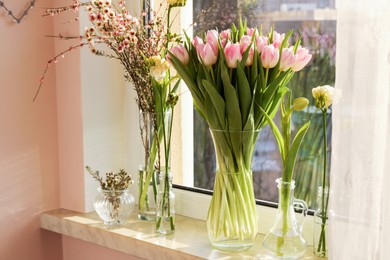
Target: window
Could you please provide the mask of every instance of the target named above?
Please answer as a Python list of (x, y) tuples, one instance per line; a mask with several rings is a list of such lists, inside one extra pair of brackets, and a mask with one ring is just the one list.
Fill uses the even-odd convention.
[[(277, 32), (286, 32), (290, 29), (294, 29), (294, 37), (302, 36), (303, 45), (311, 50), (313, 57), (309, 65), (302, 71), (295, 74), (289, 85), (296, 97), (303, 96), (310, 99), (312, 105), (306, 111), (294, 114), (292, 126), (301, 125), (303, 121), (311, 120), (311, 126), (302, 146), (296, 162), (294, 177), (297, 183), (295, 193), (296, 197), (306, 200), (311, 208), (315, 208), (316, 200), (316, 191), (322, 179), (322, 145), (321, 118), (313, 104), (311, 96), (311, 88), (321, 85), (334, 85), (335, 79), (335, 44), (336, 16), (334, 0), (215, 0), (211, 3), (207, 0), (193, 1), (194, 36), (210, 29), (222, 30), (230, 27), (233, 22), (237, 23), (240, 17), (246, 18), (249, 28), (262, 25), (265, 32), (273, 25)], [(256, 198), (264, 201), (277, 202), (278, 193), (275, 181), (281, 174), (282, 167), (279, 152), (273, 135), (268, 126), (261, 130), (255, 150), (252, 167), (253, 171)], [(191, 181), (177, 181), (178, 184), (184, 184), (203, 189), (213, 190), (215, 167), (214, 149), (207, 125), (195, 110), (193, 116), (193, 145), (194, 149), (193, 164), (193, 173)], [(331, 117), (329, 117), (328, 126), (328, 137), (331, 132)], [(330, 153), (330, 146), (327, 151)]]

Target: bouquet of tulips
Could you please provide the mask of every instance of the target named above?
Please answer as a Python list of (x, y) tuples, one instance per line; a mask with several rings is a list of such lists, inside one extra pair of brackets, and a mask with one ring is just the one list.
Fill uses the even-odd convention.
[[(216, 237), (226, 236), (240, 240), (244, 240), (249, 236), (255, 236), (257, 232), (257, 223), (251, 166), (251, 160), (254, 146), (260, 129), (267, 124), (266, 114), (270, 119), (275, 115), (282, 97), (288, 91), (287, 84), (294, 73), (302, 69), (309, 61), (311, 57), (307, 49), (301, 47), (299, 39), (294, 45), (290, 46), (289, 39), (292, 33), (280, 34), (272, 29), (266, 34), (255, 28), (247, 28), (245, 23), (241, 22), (238, 28), (234, 25), (229, 29), (219, 32), (215, 30), (208, 31), (202, 38), (196, 36), (192, 41), (187, 37), (186, 44), (173, 47), (167, 58), (187, 85), (192, 95), (194, 104), (200, 115), (207, 121), (212, 133), (218, 162), (218, 166), (213, 196), (208, 215), (208, 222), (216, 225), (209, 225), (209, 233)], [(232, 224), (234, 218), (241, 219), (239, 225)], [(226, 209), (226, 213), (221, 213)]]

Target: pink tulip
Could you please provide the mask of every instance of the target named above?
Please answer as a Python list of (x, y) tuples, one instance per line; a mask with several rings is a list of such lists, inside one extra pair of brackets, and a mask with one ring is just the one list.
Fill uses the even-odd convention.
[(230, 40), (231, 36), (231, 32), (230, 29), (229, 29), (222, 31), (220, 34), (220, 38), (223, 39)]
[(251, 45), (251, 37), (247, 35), (245, 35), (241, 37), (240, 42), (240, 47), (241, 53), (245, 52), (245, 50), (249, 47), (247, 46)]
[(203, 44), (204, 43), (202, 39), (200, 37), (196, 36), (193, 40), (192, 42), (196, 50), (198, 48), (196, 47), (200, 44)]
[(250, 36), (246, 35), (244, 35), (240, 40), (240, 48), (241, 54), (245, 54), (244, 53), (248, 48), (249, 47), (250, 49), (248, 55), (248, 57), (246, 61), (245, 66), (251, 66), (253, 63), (254, 48), (252, 44), (252, 39)]
[(292, 67), (296, 60), (296, 56), (293, 51), (292, 48), (283, 48), (281, 57), (279, 70), (282, 71), (286, 71)]
[(256, 46), (258, 53), (261, 53), (264, 47), (264, 46), (268, 45), (268, 38), (264, 36), (256, 36)]
[(270, 44), (265, 46), (264, 47), (261, 54), (261, 58), (262, 64), (264, 68), (272, 68), (276, 66), (278, 62), (279, 58), (279, 49), (275, 48), (274, 45)]
[(226, 61), (228, 68), (237, 68), (237, 63), (241, 61), (242, 59), (242, 55), (240, 49), (240, 44), (236, 43), (233, 44), (229, 42), (225, 45), (224, 52), (226, 59)]
[[(172, 48), (170, 51), (182, 64), (187, 65), (189, 62), (189, 55), (185, 47), (181, 44)], [(167, 59), (169, 63), (171, 63), (170, 56), (168, 52)]]
[(275, 31), (273, 33), (273, 38), (272, 36), (273, 43), (271, 44), (273, 44), (275, 48), (279, 48), (281, 44), (285, 37), (285, 34), (280, 34)]
[(218, 38), (219, 36), (217, 31), (215, 30), (208, 30), (206, 34), (206, 39), (207, 43), (209, 43), (215, 52), (218, 52)]
[(250, 36), (253, 36), (253, 34), (257, 35), (258, 33), (257, 34), (257, 29), (255, 28), (248, 28), (246, 34)]
[(202, 61), (204, 65), (209, 66), (210, 66), (216, 63), (218, 57), (218, 53), (213, 50), (212, 46), (208, 43), (205, 44), (203, 43), (198, 44), (196, 51), (197, 49), (198, 58)]
[(302, 70), (308, 63), (311, 60), (312, 56), (307, 49), (300, 46), (297, 48), (296, 55), (296, 60), (292, 66), (292, 70), (296, 72)]
[(231, 36), (231, 32), (228, 28), (227, 30), (222, 31), (220, 34), (222, 48), (224, 48), (225, 47), (227, 42), (230, 40)]

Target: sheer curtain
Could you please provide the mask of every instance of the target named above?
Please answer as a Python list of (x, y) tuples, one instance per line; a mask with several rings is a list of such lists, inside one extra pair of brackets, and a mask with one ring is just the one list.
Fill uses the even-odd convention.
[(385, 260), (390, 259), (390, 82), (390, 0), (339, 0), (337, 4), (338, 13), (337, 30), (336, 87), (338, 96), (333, 105), (333, 119), (331, 185), (331, 197), (329, 206), (330, 214), (330, 241), (330, 248), (329, 259), (336, 260)]

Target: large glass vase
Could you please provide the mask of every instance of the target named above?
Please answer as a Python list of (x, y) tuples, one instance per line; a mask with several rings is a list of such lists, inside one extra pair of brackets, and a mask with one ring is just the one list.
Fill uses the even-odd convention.
[(249, 248), (254, 244), (256, 235), (258, 231), (258, 222), (255, 204), (251, 164), (254, 147), (259, 131), (235, 131), (211, 130), (216, 155), (217, 165), (213, 195), (209, 209), (207, 219), (207, 226), (209, 239), (213, 247), (225, 251), (241, 251)]

